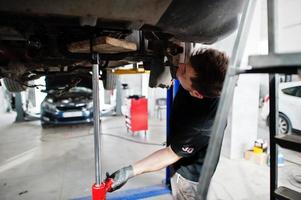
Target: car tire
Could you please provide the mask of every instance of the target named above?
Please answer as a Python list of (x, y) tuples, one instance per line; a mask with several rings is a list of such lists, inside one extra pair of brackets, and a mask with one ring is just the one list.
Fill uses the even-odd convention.
[(27, 86), (20, 84), (20, 83), (8, 78), (3, 78), (3, 82), (6, 88), (9, 92), (21, 92), (26, 90)]
[(279, 113), (279, 133), (282, 134), (287, 134), (291, 133), (291, 129), (292, 129), (291, 123), (288, 117), (282, 113)]
[(103, 70), (102, 78), (103, 82), (103, 86), (105, 90), (114, 90), (116, 88), (116, 84), (117, 76), (110, 70)]
[(43, 129), (47, 129), (51, 127), (51, 125), (47, 123), (41, 123), (42, 130)]
[[(282, 134), (287, 134), (291, 133), (292, 128), (291, 123), (289, 119), (285, 114), (281, 113), (279, 113), (279, 127), (278, 125), (279, 133)], [(266, 124), (269, 128), (269, 115), (266, 120)]]

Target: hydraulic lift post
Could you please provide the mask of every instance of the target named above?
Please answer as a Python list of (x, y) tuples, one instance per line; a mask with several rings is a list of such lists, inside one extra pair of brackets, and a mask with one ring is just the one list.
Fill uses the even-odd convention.
[(95, 179), (97, 186), (98, 184), (99, 186), (102, 174), (101, 176), (100, 153), (101, 146), (100, 129), (100, 117), (99, 112), (100, 108), (99, 101), (99, 55), (96, 53), (92, 53), (92, 70), (93, 74), (92, 78), (93, 92), (93, 112), (94, 124), (93, 122), (94, 128), (94, 143), (95, 163)]
[(93, 120), (94, 130), (94, 142), (95, 164), (95, 182), (92, 187), (92, 200), (105, 200), (106, 198), (106, 193), (111, 187), (112, 183), (112, 179), (108, 179), (104, 182), (101, 182), (102, 178), (101, 161), (101, 153), (102, 145), (100, 131), (101, 122), (100, 120), (100, 116), (99, 93), (99, 64), (100, 60), (99, 58), (99, 54), (93, 51), (93, 45), (95, 41), (95, 37), (91, 39), (90, 44), (91, 55), (92, 65), (92, 70), (93, 76), (92, 74), (93, 96), (93, 114), (94, 122)]
[(100, 185), (101, 175), (100, 154), (101, 145), (100, 130), (100, 118), (99, 111), (98, 113), (100, 107), (99, 104), (99, 55), (96, 53), (92, 53), (92, 75), (93, 95), (93, 115), (94, 121), (93, 123), (94, 127), (93, 132), (94, 130), (94, 143), (95, 163), (95, 181), (96, 185)]

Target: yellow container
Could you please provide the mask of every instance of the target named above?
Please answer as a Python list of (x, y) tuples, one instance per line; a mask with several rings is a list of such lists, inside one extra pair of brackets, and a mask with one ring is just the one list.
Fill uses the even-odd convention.
[(253, 147), (253, 152), (257, 154), (263, 153), (263, 149), (259, 147)]

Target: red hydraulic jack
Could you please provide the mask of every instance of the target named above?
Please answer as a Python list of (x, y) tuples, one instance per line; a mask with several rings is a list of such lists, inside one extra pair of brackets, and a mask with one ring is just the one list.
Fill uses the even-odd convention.
[(95, 43), (95, 37), (93, 37), (90, 41), (90, 49), (92, 61), (93, 73), (93, 102), (94, 134), (94, 141), (95, 163), (95, 184), (93, 184), (92, 189), (92, 200), (105, 200), (106, 198), (106, 194), (111, 188), (112, 182), (113, 184), (113, 179), (109, 178), (107, 178), (104, 182), (100, 183), (101, 177), (101, 169), (100, 160), (101, 150), (100, 123), (100, 118), (99, 91), (99, 54), (93, 51), (93, 47)]
[(95, 183), (92, 187), (92, 200), (105, 200), (106, 198), (106, 194), (111, 188), (111, 186), (113, 182), (111, 178), (110, 178), (105, 181), (100, 184), (102, 185), (97, 185)]

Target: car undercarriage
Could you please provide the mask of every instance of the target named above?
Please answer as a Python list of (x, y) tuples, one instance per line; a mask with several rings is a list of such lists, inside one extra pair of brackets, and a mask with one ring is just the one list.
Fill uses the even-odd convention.
[[(81, 41), (88, 41), (97, 38), (107, 37), (135, 44), (137, 48), (131, 51), (121, 52), (99, 52), (101, 61), (100, 69), (101, 79), (104, 80), (110, 76), (108, 70), (120, 66), (133, 63), (142, 62), (139, 66), (149, 70), (158, 69), (168, 66), (176, 66), (178, 61), (177, 57), (183, 52), (183, 43), (189, 46), (191, 42), (212, 43), (228, 35), (236, 28), (238, 15), (243, 1), (236, 0), (220, 1), (198, 1), (194, 0), (186, 3), (179, 0), (173, 1), (128, 1), (124, 5), (116, 1), (80, 1), (74, 2), (60, 1), (50, 4), (44, 1), (29, 0), (24, 3), (17, 0), (8, 1), (0, 1), (0, 78), (4, 78), (4, 83), (8, 89), (13, 92), (23, 91), (28, 85), (28, 81), (44, 76), (56, 76), (60, 74), (79, 74), (83, 72), (91, 71), (91, 53), (86, 53), (71, 52), (68, 46)], [(157, 86), (151, 83), (152, 87)], [(112, 87), (104, 87), (107, 89)]]

